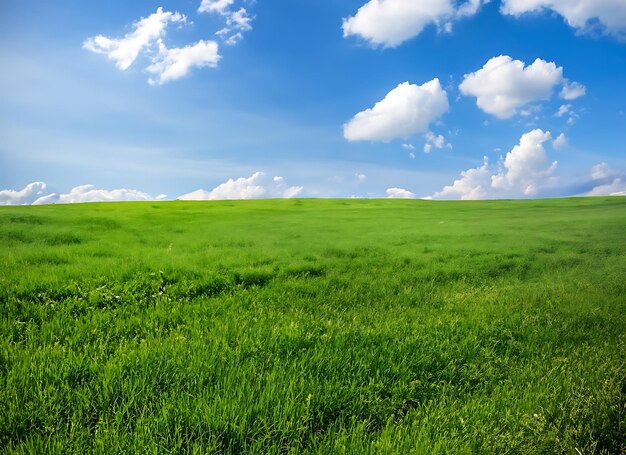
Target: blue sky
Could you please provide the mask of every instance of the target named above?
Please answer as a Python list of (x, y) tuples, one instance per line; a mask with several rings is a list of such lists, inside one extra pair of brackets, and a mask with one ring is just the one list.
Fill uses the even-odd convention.
[[(109, 2), (4, 0), (0, 18), (0, 191), (0, 203), (28, 203), (56, 192), (51, 202), (110, 199), (115, 188), (136, 191), (116, 194), (125, 200), (165, 194), (169, 200), (203, 188), (198, 198), (279, 197), (296, 195), (308, 197), (395, 196), (449, 198), (537, 197), (591, 194), (616, 194), (626, 191), (626, 89), (626, 2), (620, 0), (498, 0), (466, 3), (477, 11), (462, 15), (463, 0), (346, 0), (342, 1), (204, 0), (214, 9), (199, 13), (202, 0)], [(102, 47), (85, 44), (98, 35), (117, 41), (137, 29), (137, 21), (155, 14), (158, 10), (187, 18), (167, 23), (160, 37), (147, 43), (126, 70), (120, 70)], [(171, 72), (178, 50), (203, 42), (202, 54), (181, 73)], [(437, 78), (448, 107), (433, 111), (430, 101), (444, 103), (443, 95), (425, 90), (425, 84)], [(577, 98), (563, 99), (560, 95), (565, 86), (584, 88)], [(31, 182), (45, 182), (34, 195), (20, 193)], [(249, 21), (239, 29), (234, 15), (243, 8)], [(491, 61), (497, 69), (481, 71), (488, 62), (501, 55), (510, 58)], [(460, 88), (466, 76), (474, 73), (475, 82)], [(567, 3), (577, 3), (583, 16), (568, 9)], [(220, 57), (217, 62), (208, 45), (215, 46)], [(536, 73), (528, 67), (541, 58)], [(72, 189), (87, 184), (94, 185), (72, 193)], [(389, 94), (388, 101), (368, 112)], [(172, 78), (159, 83), (164, 74), (173, 74)], [(352, 130), (343, 128), (356, 117)]]

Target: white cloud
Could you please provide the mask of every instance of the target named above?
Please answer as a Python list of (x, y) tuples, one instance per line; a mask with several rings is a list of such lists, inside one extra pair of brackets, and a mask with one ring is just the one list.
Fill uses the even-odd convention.
[(247, 31), (252, 30), (251, 22), (253, 18), (249, 16), (246, 9), (242, 7), (238, 10), (230, 14), (227, 18), (227, 25), (241, 31)]
[(237, 179), (231, 179), (209, 191), (201, 189), (178, 197), (179, 200), (224, 200), (247, 199), (272, 198), (292, 198), (298, 196), (303, 191), (303, 187), (297, 186), (288, 187), (285, 183), (283, 177), (278, 176), (271, 179), (267, 178), (266, 174), (262, 172), (257, 172), (249, 177), (241, 177)]
[(234, 11), (228, 9), (234, 4), (234, 0), (203, 0), (198, 11), (201, 13), (206, 12), (210, 13), (214, 12), (218, 13), (224, 17), (226, 22), (225, 26), (216, 33), (224, 42), (227, 45), (234, 45), (243, 39), (243, 33), (249, 31), (253, 28), (251, 24), (253, 19), (245, 8), (241, 7)]
[(600, 184), (584, 195), (591, 196), (626, 196), (626, 178), (618, 172), (610, 168), (608, 164), (604, 162), (592, 166), (591, 171), (591, 177), (595, 180), (599, 181)]
[(389, 188), (386, 190), (387, 198), (397, 198), (406, 199), (415, 198), (415, 194), (407, 190), (400, 188), (395, 187), (393, 188)]
[(360, 112), (344, 125), (344, 137), (349, 141), (369, 140), (374, 141), (389, 141), (393, 139), (406, 137), (427, 131), (430, 123), (438, 118), (449, 110), (447, 94), (442, 88), (438, 79), (434, 79), (420, 86), (406, 82), (400, 84), (386, 95), (384, 99), (375, 104), (373, 108)]
[(216, 67), (221, 57), (218, 52), (218, 44), (214, 41), (207, 41), (201, 40), (196, 43), (182, 48), (167, 49), (161, 41), (159, 44), (159, 54), (153, 59), (153, 63), (146, 68), (148, 72), (158, 77), (149, 79), (150, 85), (160, 85), (166, 82), (178, 79), (187, 75), (192, 68), (212, 67)]
[(155, 200), (151, 196), (141, 191), (130, 189), (119, 189), (109, 190), (97, 189), (92, 185), (87, 184), (75, 187), (67, 194), (52, 193), (41, 197), (32, 203), (34, 205), (51, 204), (55, 204), (59, 203), (64, 204), (72, 203), (95, 202), (133, 201), (146, 201)]
[(560, 93), (560, 98), (567, 100), (573, 100), (582, 96), (586, 95), (586, 87), (582, 84), (575, 82), (570, 83), (566, 81)]
[(243, 40), (243, 34), (240, 32), (236, 32), (224, 40), (224, 44), (231, 46), (235, 45), (242, 40)]
[(560, 133), (560, 135), (554, 140), (552, 144), (554, 148), (558, 150), (561, 149), (567, 148), (569, 144), (568, 140), (565, 134), (564, 133)]
[(198, 13), (208, 13), (215, 12), (222, 13), (226, 11), (234, 2), (234, 0), (202, 0), (201, 4), (198, 9)]
[(425, 136), (426, 142), (423, 149), (425, 153), (430, 153), (434, 147), (438, 149), (441, 149), (445, 147), (452, 148), (452, 144), (446, 143), (444, 136), (440, 134), (436, 136), (432, 131), (428, 131)]
[(599, 27), (603, 32), (622, 38), (626, 35), (626, 3), (622, 0), (503, 0), (501, 11), (505, 14), (517, 16), (527, 13), (540, 12), (546, 10), (551, 10), (561, 15), (569, 25), (581, 31), (586, 31)]
[(31, 204), (36, 200), (50, 192), (45, 182), (34, 182), (29, 184), (23, 190), (4, 190), (0, 191), (0, 205), (27, 205)]
[(525, 63), (505, 55), (501, 55), (490, 59), (483, 67), (474, 73), (466, 74), (459, 88), (463, 95), (477, 97), (477, 107), (488, 113), (500, 118), (509, 118), (515, 115), (519, 108), (532, 102), (550, 98), (554, 87), (563, 82), (563, 69), (552, 62), (547, 62), (541, 59), (537, 59), (530, 65), (525, 67)]
[(83, 185), (75, 187), (68, 194), (61, 194), (50, 191), (47, 185), (43, 182), (35, 182), (28, 185), (22, 190), (18, 191), (10, 190), (6, 190), (0, 191), (0, 205), (26, 205), (30, 204), (35, 205), (63, 203), (97, 202), (120, 201), (128, 201), (155, 200), (151, 196), (141, 191), (130, 189), (120, 189), (110, 190), (97, 189), (92, 185)]
[(496, 168), (490, 166), (486, 156), (482, 166), (461, 172), (461, 177), (432, 196), (436, 199), (479, 199), (505, 197), (526, 197), (536, 195), (539, 190), (549, 182), (557, 166), (557, 161), (550, 163), (544, 148), (543, 144), (551, 138), (550, 132), (546, 132), (536, 129), (521, 136), (520, 141), (498, 164)]
[(460, 178), (454, 181), (452, 185), (446, 186), (440, 192), (436, 192), (432, 197), (435, 199), (455, 199), (470, 200), (483, 199), (487, 197), (491, 181), (488, 159), (485, 155), (483, 165), (477, 168), (472, 168), (461, 172)]
[(411, 159), (415, 159), (416, 155), (412, 152), (411, 153), (410, 151), (409, 156)]
[(127, 70), (137, 58), (142, 51), (153, 46), (164, 34), (169, 23), (185, 22), (187, 17), (177, 12), (175, 13), (164, 11), (160, 6), (156, 12), (146, 18), (142, 18), (133, 24), (133, 31), (127, 34), (123, 38), (117, 39), (109, 38), (102, 35), (89, 38), (83, 43), (83, 48), (92, 52), (105, 55), (110, 59), (115, 61), (117, 67), (121, 70)]
[(356, 172), (355, 177), (358, 182), (365, 182), (367, 180), (367, 176), (365, 174), (357, 173)]
[(490, 2), (492, 0), (469, 0), (457, 8), (456, 15), (458, 17), (469, 17), (475, 15), (478, 11), (481, 6)]
[[(100, 35), (87, 39), (82, 46), (90, 51), (105, 55), (116, 62), (117, 67), (122, 70), (127, 70), (140, 55), (147, 56), (152, 61), (145, 70), (154, 76), (147, 81), (152, 85), (160, 85), (186, 76), (192, 68), (216, 67), (221, 59), (218, 44), (212, 40), (200, 40), (195, 43), (177, 48), (168, 48), (163, 40), (169, 23), (187, 23), (186, 15), (165, 11), (160, 6), (155, 13), (134, 23), (132, 32), (119, 39), (113, 39)], [(234, 0), (203, 0), (199, 8), (199, 12), (217, 12), (225, 19), (226, 27), (216, 33), (228, 45), (233, 45), (243, 39), (243, 33), (252, 29), (251, 22), (252, 18), (243, 7), (231, 12), (229, 8), (234, 4)]]
[(571, 111), (572, 106), (571, 104), (567, 104), (565, 105), (561, 105), (559, 109), (555, 114), (556, 117), (562, 117), (570, 113)]
[(243, 33), (252, 30), (252, 26), (251, 23), (254, 18), (250, 16), (245, 8), (241, 8), (235, 12), (231, 12), (226, 15), (226, 27), (217, 32), (216, 34), (224, 39), (224, 43), (231, 46), (236, 44), (243, 39)]
[(614, 179), (609, 183), (597, 186), (585, 195), (590, 196), (626, 196), (626, 180), (619, 177)]
[(396, 0), (370, 0), (358, 9), (357, 13), (353, 16), (343, 20), (342, 28), (344, 37), (355, 36), (360, 36), (374, 46), (395, 47), (408, 40), (420, 34), (424, 28), (431, 24), (436, 25), (439, 29), (450, 32), (452, 27), (451, 22), (456, 19), (474, 15), (482, 4), (486, 3), (490, 0), (470, 0), (457, 7), (455, 0), (422, 0), (418, 1)]
[(543, 180), (554, 172), (557, 166), (557, 162), (548, 163), (548, 158), (542, 144), (552, 138), (550, 132), (545, 132), (540, 129), (536, 129), (521, 136), (520, 143), (507, 153), (501, 171), (496, 175), (492, 176), (492, 188), (517, 192), (521, 191), (524, 196), (532, 196), (536, 194)]
[(613, 170), (609, 167), (607, 163), (603, 162), (593, 166), (591, 169), (591, 175), (594, 180), (599, 180), (606, 179), (611, 177), (615, 174)]
[(560, 106), (558, 111), (554, 115), (559, 118), (568, 117), (567, 122), (568, 125), (573, 125), (575, 121), (579, 116), (577, 112), (575, 112), (571, 104), (566, 104)]

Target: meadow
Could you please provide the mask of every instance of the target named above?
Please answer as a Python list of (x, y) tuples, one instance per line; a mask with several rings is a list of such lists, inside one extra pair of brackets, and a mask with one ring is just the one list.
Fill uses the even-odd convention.
[(626, 197), (512, 201), (448, 202), (409, 200), (287, 200), (196, 202), (114, 203), (0, 208), (0, 453), (52, 453), (451, 454), (618, 454), (626, 452)]

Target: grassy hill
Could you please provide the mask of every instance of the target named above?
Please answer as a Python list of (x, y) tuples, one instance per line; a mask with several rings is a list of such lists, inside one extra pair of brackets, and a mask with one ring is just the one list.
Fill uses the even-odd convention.
[(125, 203), (0, 208), (0, 451), (11, 453), (399, 453), (616, 453), (626, 452), (626, 197), (609, 198), (474, 202), (443, 202), (388, 200), (284, 200), (276, 201)]

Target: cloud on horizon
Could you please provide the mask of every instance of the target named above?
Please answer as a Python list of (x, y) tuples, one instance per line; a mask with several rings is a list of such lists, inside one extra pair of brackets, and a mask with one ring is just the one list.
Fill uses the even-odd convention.
[(42, 197), (50, 194), (46, 183), (42, 182), (35, 182), (28, 184), (23, 190), (0, 190), (0, 205), (29, 205)]
[(606, 163), (603, 162), (592, 166), (590, 173), (593, 180), (597, 185), (591, 190), (583, 195), (588, 196), (626, 196), (626, 176), (613, 169)]
[(550, 162), (543, 144), (552, 139), (551, 133), (536, 129), (522, 135), (518, 144), (501, 159), (496, 167), (490, 166), (488, 158), (484, 156), (482, 166), (462, 171), (459, 179), (432, 195), (432, 199), (459, 199), (463, 200), (531, 197), (537, 195), (539, 191), (550, 183), (557, 166), (557, 161)]
[(0, 205), (29, 205), (62, 204), (89, 202), (139, 201), (143, 201), (160, 200), (165, 199), (166, 195), (161, 195), (155, 198), (143, 192), (132, 189), (118, 189), (110, 190), (98, 189), (94, 186), (89, 184), (77, 186), (71, 189), (69, 193), (64, 194), (51, 191), (46, 183), (42, 182), (34, 182), (29, 184), (23, 190), (4, 190), (0, 191)]
[(249, 177), (232, 178), (209, 191), (201, 189), (179, 196), (177, 200), (228, 200), (251, 199), (274, 198), (292, 198), (301, 194), (304, 188), (300, 186), (287, 186), (282, 176), (276, 176), (271, 179), (263, 172), (258, 171)]
[(394, 187), (392, 188), (388, 188), (386, 191), (387, 198), (406, 199), (410, 199), (415, 198), (415, 194), (409, 191), (402, 188)]

